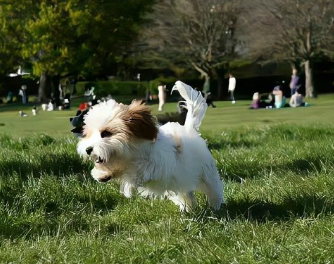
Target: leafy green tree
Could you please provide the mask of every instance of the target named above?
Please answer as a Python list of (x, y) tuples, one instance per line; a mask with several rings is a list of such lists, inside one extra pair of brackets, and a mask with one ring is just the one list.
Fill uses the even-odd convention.
[(20, 58), (20, 43), (24, 38), (24, 34), (23, 25), (20, 20), (18, 16), (11, 12), (7, 1), (0, 1), (0, 73), (3, 75), (9, 72), (12, 72), (14, 68), (18, 66), (19, 62), (23, 62)]
[(128, 46), (138, 33), (142, 20), (143, 15), (149, 10), (154, 0), (115, 0), (111, 1), (97, 0), (40, 0), (34, 1), (30, 0), (14, 0), (10, 2), (4, 0), (0, 0), (0, 4), (6, 6), (7, 12), (22, 19), (18, 22), (10, 16), (6, 17), (6, 27), (19, 23), (23, 33), (22, 39), (11, 40), (19, 42), (21, 57), (32, 64), (33, 74), (40, 76), (39, 100), (44, 101), (53, 97), (58, 98), (58, 87), (60, 78), (67, 76), (91, 76), (110, 73), (116, 71), (117, 63)]

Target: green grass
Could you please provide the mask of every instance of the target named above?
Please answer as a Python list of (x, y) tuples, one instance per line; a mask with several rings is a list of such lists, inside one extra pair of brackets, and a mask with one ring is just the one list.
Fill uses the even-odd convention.
[[(250, 110), (249, 108), (251, 101), (239, 101), (234, 105), (226, 101), (222, 101), (216, 102), (218, 108), (208, 108), (206, 116), (202, 123), (201, 128), (202, 131), (210, 131), (216, 133), (221, 133), (227, 130), (254, 128), (259, 128), (274, 125), (292, 124), (301, 125), (305, 124), (324, 125), (328, 124), (334, 117), (334, 94), (322, 95), (317, 99), (312, 99), (308, 100), (311, 106), (298, 108), (270, 109), (264, 109)], [(33, 116), (31, 112), (32, 106), (23, 106), (20, 104), (0, 106), (0, 132), (8, 133), (15, 137), (43, 133), (54, 136), (61, 136), (68, 135), (71, 128), (69, 121), (69, 117), (75, 115), (80, 99), (76, 99), (71, 110), (47, 112), (40, 111), (38, 116)], [(176, 112), (176, 103), (167, 103), (164, 108), (163, 114), (167, 112)], [(158, 104), (153, 104), (151, 107), (154, 115), (160, 114), (157, 110)], [(29, 115), (23, 118), (18, 115), (20, 110), (24, 111)], [(129, 102), (129, 98), (122, 98), (124, 102)]]
[[(217, 162), (218, 169), (225, 183), (225, 198), (227, 203), (216, 213), (207, 208), (204, 195), (197, 193), (199, 208), (192, 213), (180, 214), (176, 206), (165, 200), (147, 200), (136, 196), (127, 200), (119, 193), (118, 186), (112, 183), (98, 184), (90, 176), (91, 164), (80, 159), (76, 151), (76, 139), (70, 135), (67, 119), (75, 111), (42, 113), (38, 116), (19, 117), (16, 109), (0, 108), (0, 123), (5, 123), (0, 128), (8, 133), (0, 134), (0, 263), (333, 263), (334, 223), (334, 133), (333, 118), (334, 96), (329, 95), (311, 102), (311, 107), (292, 109), (270, 110), (247, 110), (248, 102), (239, 102), (235, 105), (225, 102), (218, 102), (218, 108), (209, 108), (203, 124), (202, 132)], [(165, 111), (174, 111), (175, 104), (168, 104)], [(152, 110), (157, 113), (156, 104)]]

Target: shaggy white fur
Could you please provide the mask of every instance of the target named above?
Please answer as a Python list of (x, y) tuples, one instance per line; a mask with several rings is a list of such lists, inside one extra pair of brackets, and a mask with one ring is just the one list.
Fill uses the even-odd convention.
[(159, 127), (151, 114), (150, 109), (139, 101), (134, 101), (129, 106), (120, 104), (112, 100), (95, 105), (85, 116), (84, 136), (78, 144), (78, 152), (82, 155), (90, 158), (96, 163), (91, 175), (98, 181), (106, 182), (112, 179), (120, 183), (122, 193), (129, 198), (135, 190), (146, 196), (166, 197), (179, 206), (181, 210), (190, 210), (196, 206), (194, 191), (198, 190), (203, 192), (207, 195), (209, 204), (215, 209), (219, 209), (223, 200), (223, 185), (216, 167), (215, 162), (203, 138), (201, 138), (197, 131), (207, 107), (204, 99), (201, 94), (182, 82), (177, 81), (173, 89), (179, 91), (186, 101), (188, 110), (185, 126), (175, 123), (168, 123)]

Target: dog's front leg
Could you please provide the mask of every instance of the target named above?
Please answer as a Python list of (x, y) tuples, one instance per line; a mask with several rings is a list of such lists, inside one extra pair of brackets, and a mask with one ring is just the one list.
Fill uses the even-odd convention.
[(96, 180), (100, 182), (105, 182), (109, 181), (112, 177), (108, 172), (104, 171), (101, 170), (95, 167), (94, 167), (91, 172), (92, 177)]

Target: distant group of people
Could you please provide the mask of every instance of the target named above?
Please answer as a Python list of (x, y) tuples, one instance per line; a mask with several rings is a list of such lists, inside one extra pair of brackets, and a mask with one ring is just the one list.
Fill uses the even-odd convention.
[(305, 106), (308, 104), (304, 102), (304, 96), (298, 92), (300, 86), (300, 78), (297, 74), (297, 70), (293, 68), (291, 79), (289, 86), (291, 93), (290, 100), (288, 104), (286, 98), (284, 95), (280, 85), (275, 86), (271, 93), (261, 94), (257, 92), (253, 94), (253, 100), (250, 109), (267, 108), (273, 108), (294, 107)]
[[(158, 106), (158, 110), (159, 112), (163, 111), (163, 106), (165, 105), (167, 96), (166, 97), (166, 92), (168, 91), (165, 84), (164, 83), (160, 83), (158, 87), (158, 99), (159, 103)], [(211, 94), (211, 92), (209, 92), (210, 89), (210, 85), (209, 80), (210, 79), (206, 80), (204, 84), (203, 89), (201, 92), (202, 95), (205, 99), (208, 106), (212, 106), (214, 109), (216, 106), (213, 101)], [(152, 95), (149, 93), (147, 93), (146, 98), (146, 102), (149, 103), (152, 99)]]
[[(27, 104), (28, 102), (27, 90), (27, 86), (26, 85), (22, 85), (20, 89), (19, 88), (19, 93), (17, 94), (21, 97), (22, 101), (22, 104)], [(14, 93), (11, 91), (9, 91), (6, 98), (6, 103), (9, 104), (14, 102)]]
[[(303, 95), (298, 92), (300, 86), (300, 78), (297, 73), (297, 69), (293, 69), (289, 86), (291, 90), (291, 95), (289, 103), (283, 93), (281, 85), (275, 86), (272, 92), (261, 94), (257, 92), (253, 94), (251, 109), (266, 108), (282, 108), (287, 106), (292, 107), (304, 106), (305, 104)], [(59, 84), (60, 98), (61, 105), (56, 104), (54, 99), (47, 104), (42, 105), (42, 109), (46, 111), (52, 111), (58, 108), (61, 110), (70, 108), (70, 98), (69, 94), (64, 95), (64, 88)], [(79, 107), (82, 110), (86, 109), (97, 103), (94, 87), (87, 87), (84, 94), (85, 100)], [(202, 95), (206, 100), (208, 106), (216, 107), (213, 100), (210, 90), (210, 79), (208, 76), (205, 80), (202, 91), (201, 90)], [(166, 92), (168, 91), (165, 84), (160, 83), (158, 87), (158, 94), (157, 99), (159, 100), (158, 111), (162, 111), (166, 101)], [(236, 79), (231, 72), (229, 74), (228, 87), (228, 91), (230, 95), (230, 100), (232, 104), (236, 103), (234, 94), (236, 87)], [(27, 101), (26, 91), (27, 87), (24, 85), (20, 88), (19, 94), (22, 98), (22, 103), (26, 105)], [(11, 103), (13, 100), (13, 93), (9, 92), (7, 100)], [(146, 100), (149, 103), (152, 99), (151, 93), (147, 93)], [(36, 109), (33, 110), (37, 113)]]

